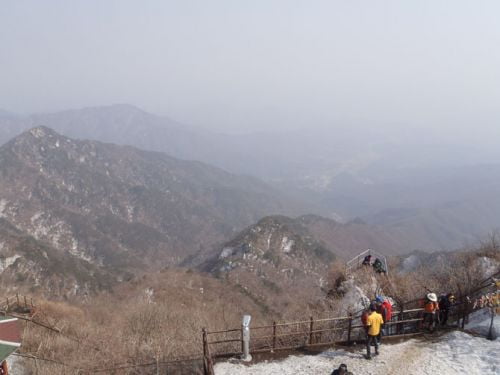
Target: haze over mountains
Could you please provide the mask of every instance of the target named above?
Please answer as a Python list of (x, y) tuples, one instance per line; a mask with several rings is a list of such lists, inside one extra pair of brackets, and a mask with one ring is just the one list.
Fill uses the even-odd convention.
[(3, 111), (0, 115), (0, 142), (5, 142), (22, 131), (34, 126), (45, 125), (67, 136), (135, 146), (146, 150), (161, 151), (178, 158), (203, 161), (234, 173), (252, 175), (263, 179), (299, 202), (302, 208), (301, 213), (313, 213), (345, 222), (360, 216), (367, 223), (377, 224), (406, 239), (410, 249), (452, 249), (477, 240), (500, 226), (500, 208), (495, 198), (500, 192), (497, 177), (500, 173), (500, 164), (478, 164), (485, 160), (495, 160), (487, 147), (479, 152), (475, 146), (467, 148), (454, 147), (442, 139), (434, 139), (432, 134), (414, 134), (409, 129), (405, 139), (403, 132), (390, 134), (375, 131), (362, 135), (355, 125), (352, 129), (341, 127), (334, 132), (323, 132), (318, 130), (240, 134), (221, 134), (182, 124), (167, 118), (150, 114), (130, 105), (116, 105), (20, 117)]
[[(45, 259), (60, 251), (90, 265), (122, 272), (152, 269), (178, 264), (183, 259), (230, 237), (239, 230), (268, 214), (293, 212), (294, 205), (272, 188), (254, 178), (236, 176), (199, 162), (183, 161), (158, 153), (144, 151), (127, 146), (119, 146), (92, 141), (78, 141), (62, 136), (47, 127), (36, 127), (22, 134), (0, 147), (0, 215), (9, 237), (32, 237), (33, 249), (47, 247)], [(2, 240), (2, 258), (9, 258), (17, 268), (21, 254), (16, 253), (14, 248), (18, 242)]]
[[(260, 228), (255, 238), (256, 242), (282, 243), (285, 231), (290, 240), (288, 255), (294, 256), (292, 262), (283, 261), (281, 265), (305, 272), (310, 284), (325, 277), (329, 263), (337, 256), (347, 258), (363, 247), (383, 247), (387, 253), (400, 253), (405, 246), (382, 229), (359, 222), (342, 224), (329, 219), (310, 215), (294, 219), (284, 216), (262, 217), (278, 214), (296, 215), (304, 209), (300, 204), (256, 178), (234, 175), (203, 163), (176, 159), (162, 153), (141, 150), (133, 147), (85, 140), (75, 140), (61, 135), (47, 127), (35, 127), (19, 135), (0, 147), (0, 219), (2, 280), (16, 280), (17, 285), (31, 285), (57, 295), (81, 294), (108, 287), (135, 274), (183, 264), (214, 264), (220, 261), (220, 248), (250, 246), (243, 242), (254, 228)], [(285, 287), (286, 282), (276, 277), (274, 281), (278, 288)], [(269, 253), (263, 259), (279, 259), (279, 254)], [(273, 268), (274, 275), (282, 275), (281, 268)]]
[[(0, 235), (2, 280), (41, 289), (56, 295), (85, 294), (114, 285), (144, 272), (179, 266), (195, 267), (228, 280), (233, 286), (262, 291), (251, 299), (259, 305), (280, 307), (288, 304), (296, 286), (310, 286), (299, 290), (320, 290), (330, 262), (336, 259), (345, 260), (369, 247), (388, 255), (406, 254), (416, 249), (451, 249), (476, 240), (475, 235), (496, 222), (500, 206), (494, 198), (499, 185), (500, 170), (495, 166), (410, 171), (405, 169), (398, 175), (380, 173), (366, 176), (371, 179), (362, 183), (346, 171), (321, 192), (311, 187), (300, 194), (279, 184), (273, 186), (254, 177), (233, 174), (201, 162), (177, 159), (164, 153), (143, 150), (129, 146), (68, 138), (47, 127), (39, 126), (22, 133), (0, 147)], [(321, 205), (329, 198), (342, 214), (350, 208), (364, 217), (342, 222), (309, 213), (321, 211)], [(465, 173), (481, 182), (462, 180)], [(304, 299), (319, 297), (304, 295)]]

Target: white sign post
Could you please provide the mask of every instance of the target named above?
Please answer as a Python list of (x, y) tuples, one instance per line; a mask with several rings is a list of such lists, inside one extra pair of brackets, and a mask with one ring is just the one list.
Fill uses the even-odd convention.
[(242, 347), (243, 351), (242, 360), (246, 362), (250, 362), (252, 360), (252, 356), (250, 354), (250, 328), (251, 316), (249, 315), (244, 315), (242, 321), (242, 338), (243, 342)]

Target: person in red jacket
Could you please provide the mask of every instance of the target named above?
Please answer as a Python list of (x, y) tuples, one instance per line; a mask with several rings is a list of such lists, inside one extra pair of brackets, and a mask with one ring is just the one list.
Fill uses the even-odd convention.
[[(377, 308), (377, 312), (382, 315), (384, 322), (385, 323), (389, 322), (392, 318), (392, 305), (389, 300), (388, 298), (385, 298), (381, 296), (377, 296), (376, 298)], [(388, 325), (383, 327), (381, 331), (381, 335), (389, 334), (390, 325)], [(379, 343), (380, 341), (380, 336), (379, 338)]]
[[(384, 322), (386, 323), (391, 321), (392, 319), (392, 305), (389, 299), (386, 298), (382, 304), (382, 311), (385, 311), (385, 315), (383, 315)], [(385, 331), (388, 335), (392, 326), (393, 325), (386, 325)]]

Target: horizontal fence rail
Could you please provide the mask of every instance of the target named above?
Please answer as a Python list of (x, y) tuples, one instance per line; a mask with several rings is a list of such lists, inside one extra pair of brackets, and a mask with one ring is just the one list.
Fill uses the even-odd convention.
[[(335, 344), (347, 344), (364, 340), (366, 336), (365, 329), (361, 321), (361, 314), (349, 316), (317, 319), (310, 317), (310, 319), (292, 322), (275, 322), (269, 325), (251, 327), (252, 332), (250, 350), (251, 354), (303, 348), (311, 346), (325, 346)], [(210, 348), (212, 358), (225, 358), (243, 354), (243, 338), (242, 329), (232, 329), (230, 330), (206, 331), (207, 339), (206, 343)], [(387, 336), (403, 335), (418, 332), (422, 320), (423, 308), (414, 308), (406, 310), (394, 311), (391, 321), (386, 323)]]
[(27, 296), (16, 293), (16, 294), (10, 297), (7, 297), (0, 299), (0, 311), (6, 313), (12, 312), (24, 314), (31, 314), (35, 309), (35, 305), (32, 298)]
[[(251, 327), (250, 353), (254, 354), (319, 346), (325, 346), (337, 344), (347, 344), (362, 342), (366, 339), (366, 332), (361, 320), (362, 310), (347, 316), (317, 319), (312, 318), (291, 322), (275, 322), (271, 324)], [(422, 332), (424, 315), (423, 299), (421, 298), (395, 305), (391, 320), (384, 324), (384, 336), (393, 337), (411, 336)], [(212, 366), (212, 359), (233, 357), (243, 355), (243, 327), (236, 329), (209, 331), (204, 330), (204, 352), (210, 357), (205, 360)], [(496, 288), (492, 280), (500, 275), (500, 271), (479, 283), (479, 287), (472, 290), (466, 295), (460, 294), (460, 299), (450, 308), (448, 321), (456, 323), (458, 327), (464, 327), (470, 313), (480, 309), (484, 306), (473, 302), (486, 292), (492, 293)], [(206, 374), (214, 374), (207, 370)]]

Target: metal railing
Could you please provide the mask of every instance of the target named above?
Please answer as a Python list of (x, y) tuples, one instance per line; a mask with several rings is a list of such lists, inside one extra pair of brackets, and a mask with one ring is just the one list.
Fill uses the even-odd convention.
[(382, 263), (384, 267), (385, 272), (388, 276), (389, 269), (388, 271), (387, 258), (382, 254), (378, 252), (371, 249), (367, 249), (350, 260), (346, 264), (346, 275), (348, 275), (361, 267), (364, 259), (367, 255), (371, 255), (379, 259)]

